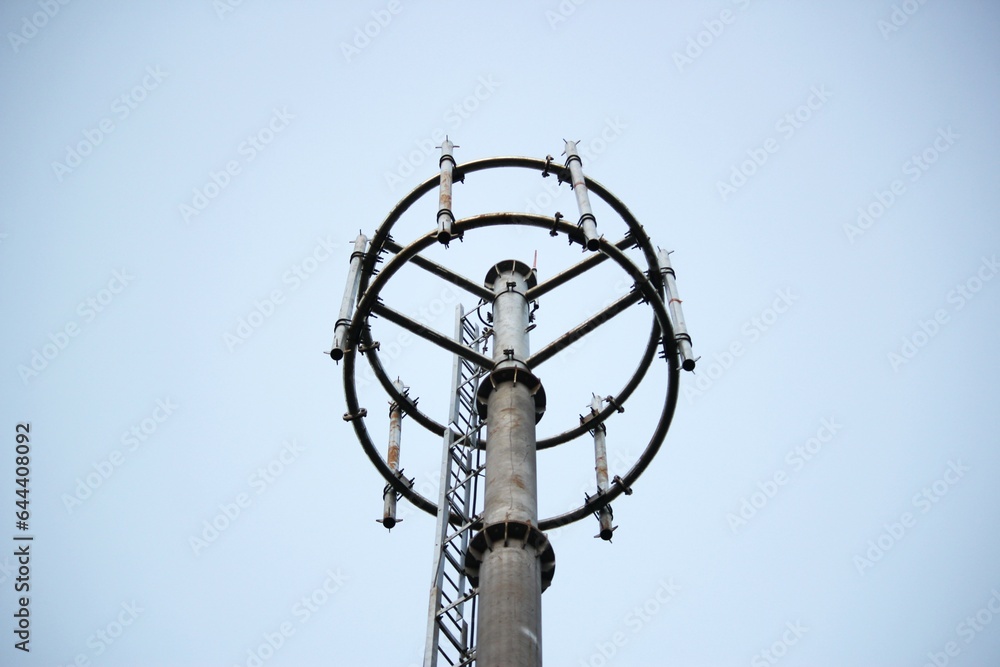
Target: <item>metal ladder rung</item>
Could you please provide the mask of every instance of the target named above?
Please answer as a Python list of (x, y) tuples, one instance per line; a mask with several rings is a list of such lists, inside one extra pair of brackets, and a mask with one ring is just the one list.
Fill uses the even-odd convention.
[(469, 532), (475, 522), (471, 518), (469, 521), (461, 526), (454, 532), (445, 537), (445, 546), (451, 542), (456, 538), (461, 536), (463, 534)]
[[(457, 582), (451, 578), (448, 572), (443, 573), (444, 578), (450, 583), (456, 592), (456, 596), (460, 596), (464, 593), (463, 588), (461, 584), (464, 579), (464, 572), (463, 574), (460, 568), (458, 571), (459, 575), (459, 581)], [(445, 552), (446, 556), (447, 558), (447, 552)], [(450, 603), (453, 600), (449, 600)]]
[(478, 595), (478, 588), (473, 588), (464, 595), (457, 599), (447, 607), (442, 608), (438, 613), (440, 615), (449, 611), (451, 608), (469, 601), (477, 595)]
[(455, 630), (461, 634), (465, 634), (463, 630), (467, 626), (461, 612), (457, 607), (461, 602), (456, 602), (451, 605), (438, 614), (438, 621), (444, 625), (446, 619), (450, 622)]
[(465, 379), (459, 384), (459, 389), (471, 384), (480, 378), (480, 374), (473, 374), (472, 376)]
[[(446, 557), (453, 566), (457, 571), (462, 572), (463, 566), (459, 561), (446, 550), (445, 551)], [(464, 575), (460, 578), (464, 579)]]
[(440, 630), (444, 633), (455, 648), (457, 650), (461, 653), (464, 652), (465, 648), (459, 640), (455, 638), (450, 629), (442, 625), (439, 620), (438, 625)]
[(457, 482), (452, 488), (464, 487), (467, 483), (480, 475), (485, 469), (485, 465), (480, 465), (473, 468), (466, 468), (465, 471), (466, 475)]

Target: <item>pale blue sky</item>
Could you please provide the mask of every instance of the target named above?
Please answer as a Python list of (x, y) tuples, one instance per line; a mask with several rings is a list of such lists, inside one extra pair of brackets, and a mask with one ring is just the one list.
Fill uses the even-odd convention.
[[(1000, 597), (996, 330), (1000, 322), (997, 93), (999, 8), (988, 2), (673, 2), (349, 3), (245, 1), (226, 12), (221, 2), (16, 2), (2, 5), (3, 181), (0, 266), (5, 313), (0, 494), (9, 508), (0, 541), (14, 536), (14, 426), (31, 421), (32, 638), (30, 655), (15, 650), (8, 620), (0, 663), (18, 665), (245, 665), (269, 633), (292, 630), (265, 665), (411, 665), (422, 660), (434, 519), (413, 509), (390, 535), (379, 524), (382, 483), (345, 422), (341, 369), (327, 357), (354, 236), (372, 233), (399, 198), (437, 170), (436, 140), (449, 133), (459, 162), (505, 154), (559, 157), (565, 137), (585, 144), (584, 170), (623, 199), (660, 246), (670, 249), (700, 368), (683, 376), (675, 423), (661, 452), (629, 497), (615, 501), (615, 544), (594, 540), (596, 521), (584, 521), (553, 535), (558, 571), (542, 602), (546, 665), (759, 665), (773, 647), (783, 665), (924, 665), (932, 655), (956, 665), (992, 665), (1000, 659)], [(549, 404), (539, 435), (562, 431), (586, 409), (592, 391), (610, 393), (623, 382), (648, 328), (648, 313), (637, 309), (542, 368)], [(574, 216), (573, 196), (528, 172), (471, 177), (455, 189), (455, 215), (531, 208)], [(550, 276), (580, 255), (543, 233), (483, 234), (429, 255), (478, 280), (495, 260), (539, 256), (539, 273)], [(622, 293), (621, 277), (609, 269), (541, 301), (534, 350)], [(576, 506), (592, 483), (590, 443), (583, 440), (540, 456), (540, 512), (548, 517)], [(625, 412), (607, 423), (612, 474), (626, 470), (650, 434), (665, 375), (659, 365)], [(475, 301), (414, 269), (384, 294), (399, 309), (449, 332), (453, 305)], [(444, 414), (448, 356), (417, 342), (389, 362), (431, 413)], [(404, 419), (402, 465), (423, 484), (435, 483), (439, 441)], [(398, 226), (401, 243), (431, 229), (438, 204), (431, 197)], [(386, 397), (372, 384), (361, 391), (375, 438), (387, 433)], [(0, 556), (0, 609), (9, 620), (16, 604), (10, 557)], [(192, 548), (206, 521), (240, 512), (212, 542)], [(597, 209), (599, 229), (617, 240), (625, 227), (605, 209)], [(744, 500), (761, 506), (743, 525), (735, 521)], [(241, 318), (260, 324), (236, 344)], [(380, 320), (383, 341), (399, 332)]]

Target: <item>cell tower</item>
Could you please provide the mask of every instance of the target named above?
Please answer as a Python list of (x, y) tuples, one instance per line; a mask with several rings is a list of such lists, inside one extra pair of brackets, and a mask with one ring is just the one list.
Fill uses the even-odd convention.
[[(452, 142), (446, 139), (441, 146), (440, 173), (424, 181), (398, 203), (369, 240), (363, 235), (357, 236), (330, 357), (343, 363), (346, 413), (365, 452), (386, 481), (382, 525), (390, 529), (397, 523), (396, 502), (401, 497), (438, 518), (423, 665), (536, 666), (542, 663), (541, 594), (550, 585), (555, 569), (555, 554), (544, 531), (595, 515), (601, 539), (610, 540), (615, 529), (610, 501), (625, 494), (655, 456), (667, 432), (677, 403), (679, 370), (693, 371), (695, 362), (668, 253), (655, 247), (628, 208), (602, 185), (584, 176), (576, 141), (565, 141), (565, 165), (554, 164), (553, 158), (496, 157), (455, 165)], [(545, 390), (535, 369), (585, 335), (639, 302), (651, 307), (653, 317), (648, 341), (636, 370), (617, 394), (592, 398), (587, 415), (561, 433), (538, 441), (535, 428), (547, 408)], [(536, 227), (581, 246), (588, 255), (582, 261), (540, 283), (535, 269), (518, 260), (490, 258), (483, 282), (473, 281), (419, 254), (436, 243), (446, 244), (483, 228), (513, 225)], [(552, 217), (522, 213), (489, 213), (456, 220), (452, 212), (452, 184), (478, 172), (498, 168), (528, 169), (571, 185), (579, 208), (578, 223), (569, 223), (558, 212)], [(440, 422), (421, 410), (403, 382), (388, 378), (369, 319), (384, 318), (454, 355), (449, 413)], [(539, 298), (608, 260), (617, 265), (633, 282), (632, 291), (532, 354), (528, 346)], [(623, 408), (659, 354), (665, 360), (666, 374), (663, 408), (646, 447), (626, 474), (609, 479), (604, 422)], [(540, 521), (537, 508), (537, 452), (589, 434), (594, 438), (596, 486), (579, 507)], [(406, 263), (411, 263), (479, 298), (475, 309), (457, 308), (454, 335), (441, 334), (383, 303), (379, 293)], [(441, 475), (438, 498), (431, 500), (418, 493), (399, 467), (401, 423), (404, 415), (442, 439)], [(365, 356), (390, 400), (388, 447), (385, 458), (366, 428), (367, 409), (359, 404), (355, 376), (359, 353)], [(405, 211), (436, 187), (440, 196), (435, 228), (402, 247), (390, 233)], [(626, 225), (621, 240), (610, 242), (598, 233), (589, 193), (605, 201)], [(639, 267), (624, 251), (639, 248), (647, 266)]]

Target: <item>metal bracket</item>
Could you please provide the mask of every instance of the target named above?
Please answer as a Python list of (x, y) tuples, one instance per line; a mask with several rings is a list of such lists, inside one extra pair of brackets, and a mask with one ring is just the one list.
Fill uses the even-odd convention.
[(557, 210), (554, 215), (554, 219), (553, 226), (549, 233), (550, 237), (555, 237), (559, 235), (558, 234), (557, 227), (563, 218), (563, 214)]
[(368, 413), (366, 408), (361, 408), (355, 413), (345, 413), (343, 416), (343, 420), (348, 422), (360, 418), (366, 417)]
[(621, 488), (623, 493), (626, 495), (632, 495), (633, 491), (630, 487), (626, 485), (619, 475), (615, 475), (612, 481), (612, 483)]

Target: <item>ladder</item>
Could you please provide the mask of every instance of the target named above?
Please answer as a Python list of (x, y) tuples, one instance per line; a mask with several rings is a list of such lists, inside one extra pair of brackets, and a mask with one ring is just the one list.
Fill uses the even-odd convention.
[[(475, 661), (475, 633), (477, 589), (471, 587), (465, 574), (464, 560), (470, 539), (479, 521), (476, 510), (479, 482), (485, 468), (483, 451), (479, 447), (479, 433), (482, 427), (476, 407), (476, 393), (479, 381), (488, 371), (455, 354), (453, 366), (451, 404), (448, 423), (444, 434), (433, 571), (424, 659), (424, 667), (473, 665)], [(455, 339), (462, 344), (477, 350), (482, 348), (488, 333), (481, 335), (478, 324), (471, 322), (460, 304), (456, 309)], [(453, 513), (460, 519), (456, 526), (448, 520)]]

